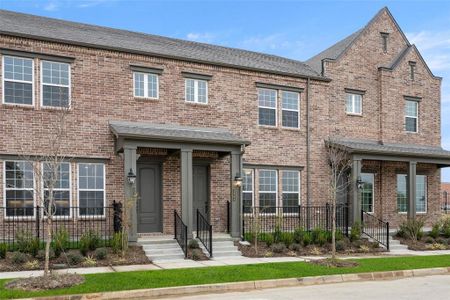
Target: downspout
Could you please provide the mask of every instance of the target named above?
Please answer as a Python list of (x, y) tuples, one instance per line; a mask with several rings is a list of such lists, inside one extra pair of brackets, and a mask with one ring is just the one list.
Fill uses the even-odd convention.
[(310, 83), (310, 79), (308, 76), (307, 80), (306, 99), (306, 122), (307, 122), (306, 126), (307, 130), (306, 135), (306, 140), (307, 150), (306, 157), (307, 171), (306, 175), (307, 187), (307, 205), (310, 206), (311, 204), (311, 188), (310, 175), (311, 171), (310, 166), (310, 102), (309, 95)]

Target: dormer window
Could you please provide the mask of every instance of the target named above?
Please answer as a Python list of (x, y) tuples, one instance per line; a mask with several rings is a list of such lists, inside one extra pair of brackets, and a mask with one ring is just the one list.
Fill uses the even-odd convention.
[(415, 79), (415, 72), (416, 66), (416, 62), (412, 61), (409, 61), (410, 71), (410, 79), (413, 80)]
[(384, 53), (387, 53), (388, 49), (388, 45), (389, 33), (383, 32), (379, 33), (381, 34), (382, 42), (382, 48)]

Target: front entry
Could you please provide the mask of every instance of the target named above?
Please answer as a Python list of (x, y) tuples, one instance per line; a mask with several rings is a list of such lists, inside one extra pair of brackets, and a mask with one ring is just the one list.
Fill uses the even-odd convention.
[(194, 230), (196, 230), (197, 214), (197, 208), (203, 216), (209, 221), (210, 211), (209, 195), (210, 191), (209, 178), (209, 167), (206, 165), (194, 165), (193, 168), (193, 220), (193, 224)]
[(137, 209), (138, 222), (137, 227), (138, 233), (162, 232), (162, 209), (161, 186), (161, 176), (159, 164), (139, 163), (137, 165), (137, 190), (138, 192)]

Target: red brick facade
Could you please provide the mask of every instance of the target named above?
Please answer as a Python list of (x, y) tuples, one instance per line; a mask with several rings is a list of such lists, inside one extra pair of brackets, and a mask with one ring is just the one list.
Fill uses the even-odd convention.
[[(440, 80), (431, 76), (415, 49), (408, 52), (393, 70), (378, 69), (391, 63), (406, 47), (407, 43), (387, 13), (382, 13), (339, 59), (325, 64), (325, 74), (332, 82), (310, 79), (309, 88), (305, 79), (226, 67), (112, 51), (16, 37), (0, 35), (0, 48), (52, 55), (75, 57), (71, 67), (72, 108), (67, 118), (70, 135), (64, 140), (62, 152), (67, 156), (104, 161), (106, 165), (106, 201), (122, 200), (124, 192), (123, 159), (114, 152), (114, 137), (108, 126), (109, 120), (123, 120), (205, 127), (224, 128), (252, 142), (243, 155), (244, 164), (296, 167), (300, 169), (301, 203), (307, 202), (307, 172), (310, 176), (310, 200), (312, 204), (325, 203), (328, 197), (328, 171), (324, 142), (331, 135), (398, 143), (440, 146)], [(35, 57), (35, 105), (28, 107), (2, 104), (0, 108), (0, 154), (2, 160), (8, 155), (38, 155), (48, 153), (48, 131), (56, 120), (58, 111), (40, 107), (40, 59)], [(299, 129), (271, 128), (258, 125), (257, 82), (303, 89), (300, 98)], [(369, 168), (375, 172), (375, 214), (397, 225), (401, 217), (396, 211), (396, 172), (406, 166), (401, 163), (378, 162), (363, 162), (363, 170)], [(226, 202), (230, 200), (230, 164), (228, 155), (211, 159), (210, 176), (211, 221), (215, 231), (224, 231), (226, 227)], [(180, 164), (179, 153), (156, 155), (162, 162), (163, 232), (173, 232), (173, 209), (180, 209)], [(164, 69), (159, 78), (159, 100), (146, 100), (133, 98), (133, 79), (130, 64)], [(208, 105), (186, 103), (184, 99), (184, 79), (181, 72), (189, 72), (212, 75), (208, 88)], [(440, 172), (435, 165), (419, 166), (428, 176), (428, 208), (427, 216), (430, 221), (436, 219), (439, 213)], [(413, 134), (404, 132), (404, 95), (422, 97), (419, 107), (419, 132)], [(364, 90), (362, 116), (348, 116), (345, 112), (345, 88)], [(310, 171), (307, 167), (307, 93), (310, 101)], [(72, 202), (77, 202), (76, 162), (74, 158), (72, 182)], [(390, 32), (388, 52), (384, 53), (381, 46), (380, 32)], [(417, 62), (415, 81), (410, 81), (408, 62), (412, 60)], [(4, 203), (3, 185), (0, 185), (0, 203)], [(0, 172), (0, 181), (3, 182), (3, 172)], [(278, 113), (282, 105), (278, 100)]]

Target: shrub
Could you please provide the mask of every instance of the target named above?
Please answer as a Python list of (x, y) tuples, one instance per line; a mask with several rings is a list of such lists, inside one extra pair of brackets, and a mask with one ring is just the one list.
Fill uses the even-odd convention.
[(370, 249), (367, 245), (362, 245), (359, 247), (362, 252), (367, 253), (371, 250)]
[(435, 223), (437, 224), (433, 224), (431, 231), (430, 230), (429, 236), (435, 239), (438, 237), (439, 237), (440, 233), (441, 227), (439, 223)]
[(442, 238), (437, 238), (436, 241), (436, 243), (447, 245), (448, 245), (448, 241), (446, 239)]
[(13, 263), (18, 265), (19, 264), (24, 264), (22, 263), (26, 262), (27, 258), (25, 254), (21, 252), (14, 252), (11, 258), (11, 259)]
[(336, 241), (340, 241), (344, 239), (344, 235), (340, 230), (336, 230), (335, 237)]
[(427, 245), (426, 248), (430, 250), (446, 250), (447, 248), (447, 246), (439, 243), (432, 243), (434, 244)]
[(106, 259), (107, 255), (107, 249), (105, 248), (97, 248), (95, 252), (95, 256), (97, 260), (102, 260)]
[(98, 247), (100, 243), (100, 239), (97, 234), (94, 231), (90, 230), (89, 231), (83, 234), (80, 239), (80, 251), (85, 257), (89, 250), (90, 251), (95, 251), (97, 247)]
[(352, 245), (357, 248), (358, 248), (362, 245), (362, 241), (360, 240), (356, 240), (352, 242)]
[(262, 234), (260, 240), (265, 242), (268, 247), (270, 247), (274, 242), (274, 236), (271, 234)]
[(202, 254), (200, 249), (196, 248), (194, 248), (191, 253), (191, 259), (196, 261), (201, 259)]
[(418, 218), (413, 218), (415, 219), (411, 219), (407, 220), (400, 225), (400, 231), (402, 231), (404, 235), (404, 238), (414, 241), (420, 240), (423, 236), (423, 230), (424, 222), (423, 220)]
[(312, 242), (312, 234), (309, 232), (305, 232), (303, 236), (303, 246), (305, 246), (305, 247), (311, 244)]
[(322, 246), (326, 244), (328, 239), (328, 235), (327, 231), (323, 230), (319, 228), (315, 228), (312, 232), (312, 243), (317, 245)]
[(27, 269), (33, 269), (31, 270), (38, 269), (40, 266), (39, 261), (37, 260), (31, 260), (33, 261), (29, 261), (24, 264), (24, 267)]
[(286, 246), (284, 244), (280, 243), (276, 243), (271, 246), (271, 251), (275, 253), (281, 253), (285, 251), (286, 250)]
[(274, 243), (278, 243), (282, 242), (282, 232), (280, 226), (276, 225), (278, 226), (275, 226), (275, 229), (273, 234), (274, 242)]
[(321, 255), (322, 253), (320, 249), (316, 247), (313, 247), (311, 250), (311, 254), (314, 255)]
[(191, 239), (188, 243), (188, 248), (191, 249), (198, 249), (199, 247), (198, 241), (195, 239)]
[(346, 245), (345, 241), (341, 240), (337, 241), (336, 242), (336, 251), (345, 251), (346, 249)]
[[(45, 251), (46, 250), (42, 249), (38, 251), (35, 257), (39, 260), (45, 260)], [(53, 249), (51, 247), (49, 253), (49, 258), (51, 259), (55, 258), (55, 253)]]
[(83, 257), (80, 255), (76, 253), (69, 253), (67, 256), (68, 261), (69, 265), (76, 265), (80, 264), (83, 260)]
[(297, 243), (292, 243), (294, 244), (291, 244), (289, 248), (291, 249), (289, 250), (296, 251), (300, 251), (301, 249), (301, 245)]
[(288, 232), (283, 232), (281, 235), (281, 242), (285, 244), (286, 247), (289, 247), (294, 241), (294, 235), (292, 233)]
[(19, 252), (32, 254), (32, 256), (36, 256), (40, 248), (40, 240), (37, 238), (33, 237), (32, 233), (28, 231), (22, 230), (21, 230), (17, 232), (16, 237), (16, 241), (17, 249)]
[(92, 256), (86, 256), (82, 264), (87, 267), (91, 267), (96, 266), (97, 262)]
[(436, 241), (431, 237), (432, 236), (428, 237), (425, 239), (425, 243), (430, 244), (434, 243)]
[(441, 230), (443, 235), (447, 238), (450, 238), (450, 217), (448, 216), (444, 218), (443, 218), (441, 222), (442, 222)]
[(294, 235), (294, 241), (299, 244), (301, 244), (303, 241), (303, 239), (305, 232), (303, 228), (297, 228), (296, 230), (295, 228)]
[(117, 232), (115, 233), (114, 233), (112, 238), (111, 241), (111, 246), (113, 253), (117, 253), (116, 254), (123, 250), (123, 233), (121, 232)]
[(52, 247), (55, 253), (55, 257), (59, 257), (61, 253), (65, 251), (69, 246), (69, 234), (67, 230), (63, 227), (54, 233), (52, 244)]
[(361, 234), (362, 228), (361, 223), (357, 221), (358, 222), (354, 222), (351, 228), (350, 237), (351, 242), (359, 240), (361, 238)]
[(8, 244), (4, 243), (0, 243), (0, 259), (2, 259), (6, 258), (6, 254), (8, 249)]

